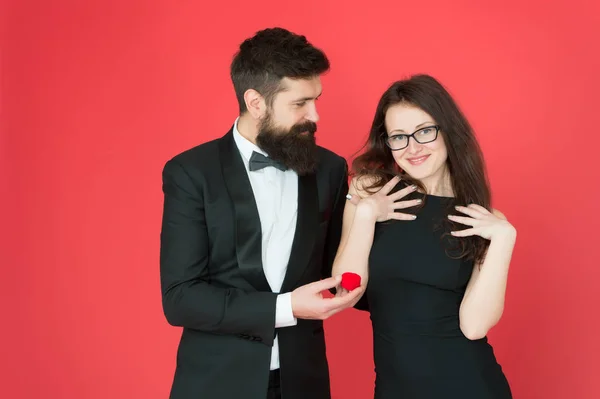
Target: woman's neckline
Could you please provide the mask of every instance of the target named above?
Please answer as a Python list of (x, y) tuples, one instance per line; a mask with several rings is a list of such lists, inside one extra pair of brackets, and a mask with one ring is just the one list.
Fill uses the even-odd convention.
[(424, 195), (428, 197), (430, 197), (442, 199), (454, 199), (455, 197), (446, 196), (430, 194), (428, 193), (417, 192), (417, 194)]

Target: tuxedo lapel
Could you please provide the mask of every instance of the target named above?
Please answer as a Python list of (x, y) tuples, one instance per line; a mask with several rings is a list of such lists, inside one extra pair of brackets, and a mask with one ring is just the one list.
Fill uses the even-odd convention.
[(235, 242), (238, 265), (243, 276), (259, 291), (271, 291), (263, 269), (262, 256), (262, 233), (260, 219), (253, 192), (243, 161), (233, 138), (232, 130), (220, 139), (219, 147), (222, 171), (226, 186), (233, 204), (235, 216)]
[(311, 258), (318, 228), (319, 218), (318, 191), (315, 173), (304, 176), (299, 176), (298, 181), (298, 208), (297, 223), (291, 253), (282, 287), (281, 292), (288, 292), (292, 290), (295, 284), (302, 275), (309, 263)]

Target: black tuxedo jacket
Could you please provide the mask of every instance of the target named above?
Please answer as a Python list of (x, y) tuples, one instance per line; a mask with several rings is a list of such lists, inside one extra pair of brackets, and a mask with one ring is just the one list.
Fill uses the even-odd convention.
[[(168, 161), (163, 170), (164, 205), (161, 236), (160, 267), (163, 308), (166, 318), (171, 325), (184, 327), (177, 354), (176, 369), (170, 397), (176, 399), (265, 399), (267, 394), (271, 351), (275, 335), (279, 338), (282, 397), (289, 399), (330, 399), (328, 367), (322, 321), (298, 319), (297, 326), (275, 329), (276, 293), (272, 293), (263, 271), (261, 251), (261, 227), (257, 208), (245, 167), (230, 130), (225, 136), (183, 152)], [(343, 210), (348, 189), (347, 164), (343, 158), (319, 146), (318, 151), (319, 162), (316, 174), (298, 177), (298, 218), (291, 254), (281, 292), (289, 292), (302, 285), (330, 276), (332, 263), (340, 240)]]

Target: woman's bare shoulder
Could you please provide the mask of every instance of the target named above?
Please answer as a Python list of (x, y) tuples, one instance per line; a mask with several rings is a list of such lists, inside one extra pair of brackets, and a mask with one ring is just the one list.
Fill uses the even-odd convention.
[(349, 189), (349, 193), (353, 195), (357, 195), (361, 198), (367, 197), (371, 195), (379, 189), (377, 188), (372, 188), (374, 184), (380, 183), (381, 177), (374, 175), (364, 175), (357, 175), (352, 178)]

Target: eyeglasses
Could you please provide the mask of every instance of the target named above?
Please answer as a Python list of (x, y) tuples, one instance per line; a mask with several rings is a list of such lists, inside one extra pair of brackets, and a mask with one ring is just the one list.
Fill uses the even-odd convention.
[(408, 135), (406, 134), (400, 134), (389, 136), (385, 133), (381, 134), (384, 138), (386, 145), (393, 151), (401, 150), (407, 147), (409, 143), (409, 139), (412, 137), (416, 142), (420, 144), (424, 144), (435, 141), (437, 138), (440, 127), (437, 125), (422, 128)]

